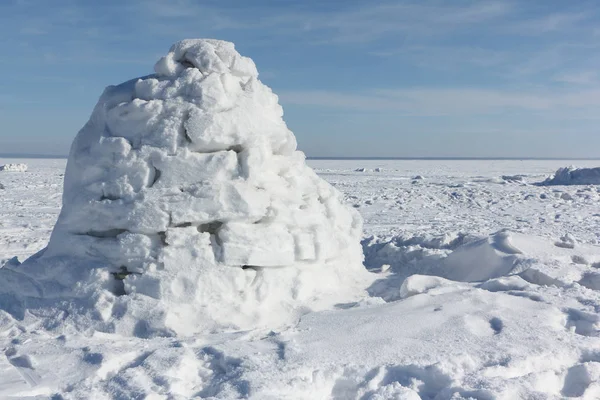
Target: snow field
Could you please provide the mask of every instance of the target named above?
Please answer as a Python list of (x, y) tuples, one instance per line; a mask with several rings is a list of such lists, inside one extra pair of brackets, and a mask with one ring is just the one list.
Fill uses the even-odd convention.
[[(355, 301), (338, 303), (331, 311), (300, 313), (292, 323), (257, 330), (147, 339), (97, 332), (85, 337), (65, 323), (66, 315), (50, 319), (29, 313), (21, 321), (4, 312), (0, 325), (5, 359), (0, 360), (0, 397), (39, 396), (43, 398), (58, 393), (65, 399), (106, 398), (126, 399), (144, 395), (156, 398), (353, 399), (529, 399), (598, 398), (600, 387), (600, 297), (598, 291), (597, 211), (594, 205), (595, 187), (546, 187), (496, 183), (493, 176), (524, 174), (533, 182), (557, 167), (547, 162), (478, 163), (392, 161), (378, 179), (363, 179), (364, 173), (353, 172), (357, 161), (318, 161), (308, 161), (365, 215), (364, 262), (375, 278), (361, 286), (369, 295)], [(36, 160), (29, 162), (30, 172), (16, 181), (4, 181), (7, 187), (2, 198), (3, 236), (10, 228), (25, 248), (2, 240), (0, 258), (7, 259), (21, 251), (22, 259), (42, 246), (58, 213), (62, 161)], [(474, 202), (484, 203), (488, 197), (498, 200), (493, 213), (468, 201), (449, 201), (442, 219), (436, 207), (423, 207), (424, 199), (440, 196), (448, 188), (458, 191), (472, 189)], [(539, 217), (549, 211), (561, 213), (561, 218), (542, 223)], [(390, 207), (405, 189), (414, 192), (401, 197), (404, 209)], [(573, 200), (565, 201), (551, 190), (572, 194)], [(427, 178), (417, 185), (411, 182), (416, 173)], [(22, 222), (40, 225), (34, 230), (19, 227)], [(481, 281), (469, 282), (471, 269)]]

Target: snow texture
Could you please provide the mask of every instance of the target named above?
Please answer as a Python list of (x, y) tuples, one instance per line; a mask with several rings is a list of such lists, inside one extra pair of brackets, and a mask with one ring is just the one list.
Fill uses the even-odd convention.
[(11, 172), (26, 172), (28, 168), (27, 164), (19, 163), (9, 163), (4, 165), (0, 165), (0, 171)]
[[(283, 112), (276, 95), (260, 81), (253, 61), (236, 53), (233, 43), (215, 40), (184, 40), (173, 45), (168, 54), (155, 64), (155, 74), (106, 88), (90, 118), (73, 142), (64, 179), (63, 206), (47, 247), (16, 268), (5, 267), (0, 282), (0, 291), (17, 297), (19, 306), (12, 314), (48, 307), (48, 299), (53, 299), (55, 310), (66, 310), (78, 327), (141, 337), (183, 335), (230, 329), (246, 329), (290, 322), (309, 309), (319, 309), (360, 296), (355, 284), (369, 274), (362, 267), (362, 220), (358, 212), (344, 204), (338, 191), (316, 175), (305, 163), (303, 153), (296, 151), (296, 140), (282, 119)], [(23, 286), (15, 295), (14, 285)]]
[(565, 167), (557, 170), (555, 174), (544, 181), (540, 184), (549, 186), (552, 185), (600, 185), (600, 167), (596, 168), (587, 168)]
[[(75, 399), (319, 399), (426, 399), (431, 400), (600, 399), (600, 236), (598, 208), (600, 193), (596, 187), (551, 187), (503, 183), (501, 176), (523, 175), (532, 183), (556, 168), (555, 161), (394, 161), (308, 160), (319, 174), (342, 191), (344, 198), (360, 210), (366, 221), (363, 248), (366, 269), (373, 271), (357, 288), (358, 300), (339, 303), (324, 311), (308, 312), (289, 324), (274, 324), (258, 329), (146, 338), (94, 330), (74, 309), (56, 313), (61, 300), (45, 299), (43, 306), (23, 310), (10, 295), (0, 295), (0, 398)], [(6, 188), (0, 197), (0, 263), (2, 280), (24, 292), (36, 290), (37, 281), (14, 275), (21, 267), (16, 255), (22, 260), (44, 247), (59, 213), (64, 160), (28, 160), (30, 172), (3, 176)], [(128, 302), (116, 302), (108, 311), (116, 317), (127, 313)], [(416, 173), (428, 178), (413, 185)], [(358, 164), (367, 167), (367, 172), (354, 172)], [(139, 323), (136, 332), (144, 332), (145, 324)], [(82, 298), (76, 304), (88, 307)], [(380, 165), (384, 172), (373, 171)]]

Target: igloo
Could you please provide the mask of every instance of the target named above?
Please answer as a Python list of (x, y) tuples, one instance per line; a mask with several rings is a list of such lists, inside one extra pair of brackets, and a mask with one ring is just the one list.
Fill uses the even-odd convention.
[(4, 270), (5, 285), (29, 279), (20, 296), (24, 308), (41, 306), (43, 299), (53, 299), (55, 308), (68, 308), (70, 316), (77, 324), (103, 330), (138, 336), (183, 334), (258, 327), (285, 322), (309, 309), (319, 309), (360, 296), (368, 275), (362, 264), (362, 220), (357, 212), (343, 203), (340, 193), (306, 166), (304, 154), (296, 149), (296, 139), (282, 119), (283, 111), (275, 94), (259, 80), (255, 62), (238, 54), (231, 42), (204, 39), (178, 41), (155, 66), (155, 74), (106, 88), (90, 118), (73, 142), (65, 175), (62, 209), (47, 248), (18, 267)]

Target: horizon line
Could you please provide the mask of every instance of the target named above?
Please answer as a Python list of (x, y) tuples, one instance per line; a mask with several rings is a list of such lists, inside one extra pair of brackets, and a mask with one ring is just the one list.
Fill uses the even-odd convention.
[(461, 156), (431, 156), (423, 157), (419, 156), (411, 157), (376, 156), (372, 157), (339, 157), (335, 156), (323, 157), (311, 157), (307, 156), (307, 160), (467, 160), (465, 161), (471, 160), (475, 161), (480, 160), (512, 160), (516, 161), (521, 160), (562, 160), (585, 161), (591, 161), (600, 160), (600, 157), (596, 157), (592, 158), (588, 157), (516, 157), (494, 156), (489, 157)]
[[(463, 160), (467, 161), (471, 160), (475, 161), (480, 160), (506, 160), (510, 161), (527, 160), (563, 160), (586, 161), (591, 161), (600, 160), (600, 157), (555, 157), (503, 156), (307, 156), (306, 160), (408, 160)], [(56, 159), (68, 159), (68, 155), (37, 154), (35, 153), (0, 153), (0, 158), (8, 158)]]

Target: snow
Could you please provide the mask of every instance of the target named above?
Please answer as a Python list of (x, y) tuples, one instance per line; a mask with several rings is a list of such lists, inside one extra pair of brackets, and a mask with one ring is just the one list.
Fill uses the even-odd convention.
[(27, 164), (19, 163), (6, 163), (8, 164), (0, 165), (0, 171), (11, 172), (26, 172), (28, 168)]
[[(383, 172), (375, 173), (375, 161), (370, 172), (354, 172), (357, 162), (320, 160), (308, 163), (343, 193), (343, 197), (358, 208), (365, 219), (363, 246), (365, 265), (373, 277), (362, 281), (357, 299), (339, 303), (322, 311), (300, 310), (291, 321), (271, 320), (264, 328), (216, 330), (212, 333), (146, 338), (88, 329), (82, 335), (71, 314), (48, 315), (36, 309), (19, 317), (0, 312), (0, 343), (6, 358), (0, 360), (0, 398), (49, 397), (58, 393), (65, 399), (103, 398), (108, 399), (153, 398), (354, 399), (460, 399), (569, 398), (596, 399), (600, 394), (600, 327), (598, 199), (600, 195), (595, 189), (572, 187), (559, 188), (500, 184), (491, 179), (505, 175), (526, 175), (528, 181), (538, 181), (557, 161), (502, 162), (448, 161), (388, 161)], [(23, 260), (44, 247), (60, 208), (63, 160), (28, 160), (29, 174), (8, 175), (0, 202), (0, 259), (6, 262), (16, 255)], [(194, 241), (193, 226), (179, 228), (166, 248), (178, 255), (190, 247), (188, 240)], [(193, 297), (194, 288), (179, 280), (176, 284), (182, 296)], [(269, 287), (274, 296), (283, 296), (286, 282)], [(102, 312), (122, 314), (126, 307), (120, 302)], [(411, 184), (416, 173), (429, 177), (418, 185)], [(0, 297), (1, 309), (9, 309), (6, 297)], [(561, 193), (569, 193), (575, 201), (562, 200)], [(243, 313), (251, 314), (256, 304), (250, 303)], [(244, 235), (244, 230), (233, 229), (231, 234)], [(10, 269), (18, 268), (18, 261), (12, 259)], [(144, 332), (144, 325), (137, 326), (138, 333)], [(286, 238), (268, 238), (285, 243)]]
[(600, 185), (600, 167), (594, 168), (579, 168), (571, 166), (569, 167), (559, 168), (554, 175), (548, 178), (539, 184), (543, 185)]

